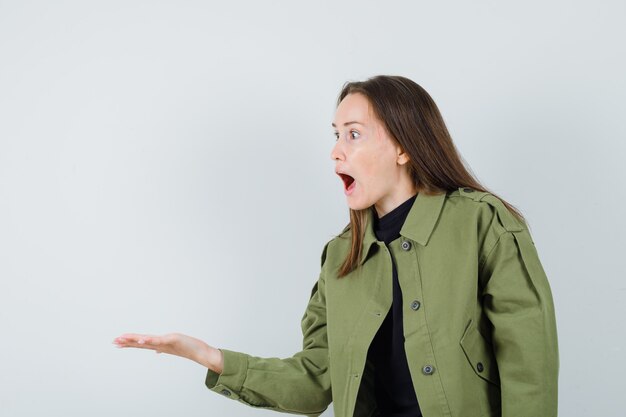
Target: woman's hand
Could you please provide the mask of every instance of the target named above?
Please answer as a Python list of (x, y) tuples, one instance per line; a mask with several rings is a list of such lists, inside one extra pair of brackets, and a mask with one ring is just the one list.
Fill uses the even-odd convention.
[(217, 373), (221, 373), (223, 368), (223, 355), (220, 350), (210, 346), (201, 340), (179, 333), (171, 333), (160, 336), (129, 333), (125, 333), (113, 340), (113, 343), (120, 348), (131, 347), (154, 350), (158, 353), (166, 353), (178, 356), (192, 360), (204, 366)]

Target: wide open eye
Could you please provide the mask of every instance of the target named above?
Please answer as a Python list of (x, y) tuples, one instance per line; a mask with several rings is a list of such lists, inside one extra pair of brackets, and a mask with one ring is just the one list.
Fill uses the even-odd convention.
[(353, 139), (358, 139), (360, 137), (360, 133), (359, 132), (355, 130), (351, 130), (350, 133), (350, 137)]

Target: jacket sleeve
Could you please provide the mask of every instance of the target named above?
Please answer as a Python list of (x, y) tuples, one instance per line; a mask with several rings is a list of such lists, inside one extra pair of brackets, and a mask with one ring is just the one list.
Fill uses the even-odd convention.
[(509, 230), (502, 232), (486, 258), (482, 271), (486, 284), (483, 290), (483, 309), (493, 326), (492, 341), (500, 377), (502, 412), (502, 417), (557, 417), (557, 392), (559, 363), (555, 314), (552, 296), (548, 281), (530, 234), (525, 227), (513, 231)]
[[(325, 276), (322, 269), (318, 279), (313, 287), (309, 301), (301, 321), (301, 328), (303, 336), (303, 349), (288, 358), (264, 358), (220, 348), (224, 356), (224, 367), (221, 375), (208, 369), (205, 384), (211, 390), (250, 406), (283, 412), (313, 416), (318, 416), (325, 411), (331, 401), (331, 396), (326, 319)], [(322, 266), (323, 266), (328, 242), (322, 252)]]

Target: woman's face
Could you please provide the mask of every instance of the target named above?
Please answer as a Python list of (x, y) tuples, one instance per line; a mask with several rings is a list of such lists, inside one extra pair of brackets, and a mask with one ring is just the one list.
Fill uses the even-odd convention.
[(416, 192), (405, 165), (409, 159), (398, 144), (393, 141), (382, 123), (374, 114), (368, 99), (363, 94), (355, 93), (346, 95), (337, 108), (333, 125), (337, 139), (330, 156), (336, 163), (335, 170), (344, 182), (344, 191), (350, 208), (356, 210), (364, 209), (374, 205), (380, 218), (415, 194)]

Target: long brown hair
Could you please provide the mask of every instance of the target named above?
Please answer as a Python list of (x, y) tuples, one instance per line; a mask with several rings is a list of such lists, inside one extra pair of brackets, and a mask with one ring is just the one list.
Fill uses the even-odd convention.
[[(391, 136), (409, 156), (408, 170), (418, 192), (431, 195), (455, 190), (461, 187), (468, 187), (480, 192), (488, 192), (500, 199), (510, 212), (518, 219), (526, 223), (525, 219), (519, 210), (483, 186), (469, 171), (454, 144), (438, 108), (429, 94), (420, 86), (410, 79), (400, 76), (379, 75), (360, 82), (349, 82), (345, 83), (337, 99), (337, 107), (348, 94), (361, 93), (369, 100), (375, 114)], [(338, 273), (338, 277), (343, 277), (358, 267), (362, 252), (362, 245), (367, 219), (367, 212), (370, 208), (359, 210), (350, 209), (350, 223), (343, 229), (351, 228), (351, 248)]]

